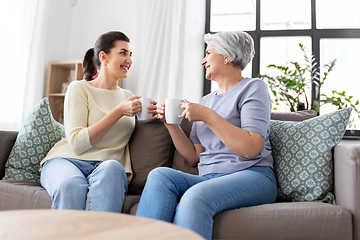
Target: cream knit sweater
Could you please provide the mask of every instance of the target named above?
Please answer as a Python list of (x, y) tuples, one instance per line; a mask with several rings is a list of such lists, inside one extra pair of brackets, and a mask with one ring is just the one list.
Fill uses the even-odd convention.
[(128, 143), (135, 126), (135, 117), (123, 116), (103, 137), (98, 143), (93, 146), (91, 145), (87, 127), (97, 122), (113, 109), (119, 103), (133, 95), (130, 91), (120, 88), (113, 90), (102, 89), (94, 87), (84, 80), (79, 81), (73, 81), (68, 88), (65, 98), (64, 105), (64, 122), (66, 137), (54, 145), (45, 158), (40, 162), (40, 167), (48, 160), (57, 157), (72, 158), (82, 160), (103, 161), (112, 159), (120, 162), (124, 168), (130, 182), (132, 173)]

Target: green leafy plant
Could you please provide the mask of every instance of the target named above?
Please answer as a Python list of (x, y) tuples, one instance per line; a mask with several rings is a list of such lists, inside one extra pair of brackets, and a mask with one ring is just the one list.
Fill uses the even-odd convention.
[[(345, 91), (339, 91), (333, 90), (331, 94), (329, 95), (322, 93), (319, 101), (310, 102), (311, 96), (307, 96), (310, 91), (313, 83), (319, 90), (327, 79), (328, 75), (334, 68), (336, 61), (336, 59), (329, 63), (324, 65), (323, 77), (321, 76), (316, 66), (317, 65), (315, 57), (313, 55), (309, 58), (306, 52), (304, 45), (300, 43), (299, 46), (303, 53), (305, 63), (303, 66), (298, 62), (290, 62), (290, 66), (278, 66), (274, 64), (267, 65), (268, 69), (276, 69), (281, 73), (275, 76), (271, 76), (267, 74), (259, 74), (258, 77), (267, 82), (271, 91), (274, 96), (273, 101), (275, 105), (272, 109), (277, 110), (281, 102), (285, 103), (289, 108), (291, 112), (302, 110), (315, 110), (319, 112), (322, 105), (327, 104), (331, 104), (337, 106), (337, 109), (341, 109), (349, 107), (352, 107), (358, 118), (360, 118), (359, 110), (357, 108), (359, 104), (358, 100), (354, 101), (353, 96), (347, 96)], [(354, 118), (351, 119), (350, 128), (354, 120)]]

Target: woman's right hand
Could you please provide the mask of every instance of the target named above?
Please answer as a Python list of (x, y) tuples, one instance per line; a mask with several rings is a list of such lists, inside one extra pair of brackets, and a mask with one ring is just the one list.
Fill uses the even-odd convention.
[(135, 116), (136, 113), (141, 111), (141, 101), (138, 100), (142, 97), (140, 96), (135, 96), (137, 95), (133, 96), (132, 96), (125, 100), (120, 103), (117, 107), (120, 111), (122, 116)]
[(166, 124), (165, 113), (165, 103), (160, 103), (162, 104), (158, 104), (157, 111), (157, 118), (160, 119)]

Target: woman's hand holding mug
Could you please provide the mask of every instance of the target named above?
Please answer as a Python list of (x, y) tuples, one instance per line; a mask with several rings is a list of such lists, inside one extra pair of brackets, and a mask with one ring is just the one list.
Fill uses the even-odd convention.
[(191, 122), (202, 121), (204, 121), (204, 116), (210, 116), (212, 110), (200, 104), (190, 102), (185, 99), (182, 105), (181, 106), (182, 109), (184, 109), (182, 116), (186, 119)]
[(157, 113), (158, 118), (162, 120), (165, 124), (178, 125), (181, 123), (182, 119), (182, 115), (183, 109), (182, 111), (181, 106), (183, 102), (183, 100), (179, 99), (169, 99), (169, 98), (165, 100), (165, 103), (163, 103), (158, 106)]

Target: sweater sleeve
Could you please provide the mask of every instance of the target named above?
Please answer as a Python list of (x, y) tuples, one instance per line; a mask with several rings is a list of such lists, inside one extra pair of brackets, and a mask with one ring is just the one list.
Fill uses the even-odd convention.
[(64, 121), (66, 137), (68, 143), (71, 150), (77, 155), (79, 155), (91, 148), (90, 139), (88, 131), (88, 95), (85, 89), (84, 90), (79, 81), (73, 81), (70, 85), (66, 93), (64, 104)]

